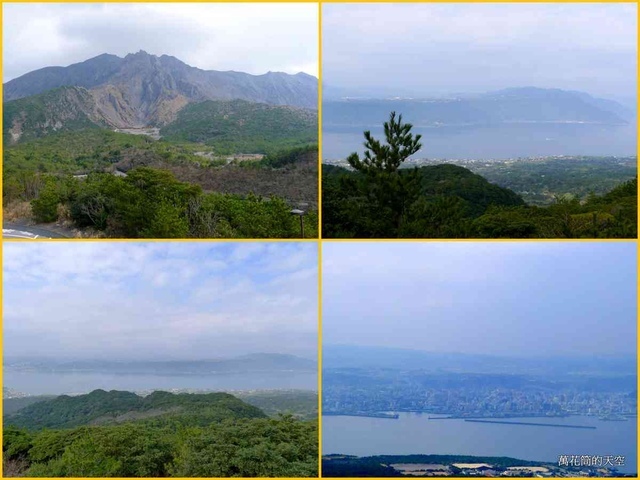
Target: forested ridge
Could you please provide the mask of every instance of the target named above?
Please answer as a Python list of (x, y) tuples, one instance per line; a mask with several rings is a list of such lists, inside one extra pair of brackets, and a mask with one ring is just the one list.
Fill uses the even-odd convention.
[(162, 136), (168, 140), (175, 141), (203, 143), (214, 147), (217, 152), (222, 154), (245, 153), (258, 153), (294, 147), (305, 144), (318, 143), (317, 113), (311, 110), (249, 102), (243, 100), (221, 101), (209, 101), (191, 104), (180, 111), (175, 121), (161, 129)]
[(301, 421), (287, 414), (270, 418), (258, 408), (225, 393), (196, 394), (173, 394), (166, 392), (155, 392), (145, 397), (127, 392), (97, 390), (89, 394), (72, 397), (62, 396), (29, 405), (4, 419), (3, 452), (5, 476), (137, 477), (192, 476), (204, 477), (251, 476), (294, 477), (317, 475), (317, 420)]
[(305, 205), (305, 238), (317, 236), (317, 146), (304, 145), (283, 150), (268, 150), (261, 160), (235, 161), (216, 156), (209, 147), (195, 144), (177, 144), (142, 136), (92, 129), (75, 132), (64, 132), (5, 148), (4, 191), (5, 219), (26, 217), (38, 223), (61, 222), (107, 237), (151, 238), (222, 237), (245, 238), (295, 238), (301, 235), (299, 219), (290, 214), (291, 209)]
[(169, 414), (176, 416), (188, 415), (191, 422), (197, 420), (207, 423), (228, 418), (263, 418), (267, 416), (259, 409), (245, 403), (230, 394), (222, 393), (194, 394), (175, 394), (159, 391), (154, 392), (147, 396), (143, 397), (131, 392), (96, 390), (88, 394), (76, 396), (63, 395), (50, 400), (32, 404), (5, 418), (5, 424), (35, 430), (46, 428), (69, 428), (88, 424), (117, 423), (135, 417), (148, 415), (159, 416)]
[(369, 132), (365, 132), (365, 156), (361, 159), (355, 152), (347, 159), (353, 170), (327, 165), (323, 165), (323, 237), (332, 238), (616, 238), (635, 238), (637, 234), (637, 178), (623, 183), (602, 196), (590, 195), (585, 201), (570, 195), (558, 196), (552, 205), (544, 207), (527, 205), (521, 197), (511, 190), (492, 184), (482, 177), (462, 167), (448, 164), (401, 169), (402, 163), (422, 147), (420, 135), (413, 136), (411, 132), (412, 125), (402, 123), (401, 117), (392, 113), (389, 122), (385, 123), (385, 144), (374, 138)]

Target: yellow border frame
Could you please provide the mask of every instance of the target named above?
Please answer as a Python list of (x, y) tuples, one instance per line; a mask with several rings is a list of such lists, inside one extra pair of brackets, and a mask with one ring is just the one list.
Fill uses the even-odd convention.
[[(640, 243), (637, 239), (527, 239), (523, 240), (501, 239), (328, 239), (322, 238), (322, 93), (323, 86), (322, 73), (322, 13), (323, 4), (345, 3), (394, 3), (387, 0), (279, 0), (275, 1), (265, 0), (235, 0), (231, 2), (214, 0), (192, 0), (184, 3), (306, 3), (318, 5), (318, 213), (318, 239), (312, 239), (38, 239), (37, 242), (141, 242), (209, 242), (316, 242), (318, 250), (318, 425), (319, 447), (318, 455), (319, 467), (319, 477), (322, 478), (322, 309), (322, 242), (396, 242), (400, 243), (413, 242), (423, 243), (434, 242), (555, 242), (636, 242), (638, 258), (637, 271), (640, 271)], [(550, 1), (540, 0), (472, 0), (465, 2), (454, 0), (402, 0), (396, 3), (573, 3), (626, 3), (639, 5), (638, 0), (616, 0), (610, 2), (606, 0), (554, 0)], [(42, 0), (38, 3), (176, 3), (176, 0), (139, 0), (130, 2), (123, 0), (106, 0), (102, 2), (95, 2), (91, 0)], [(3, 239), (0, 246), (0, 255), (3, 255), (3, 242), (21, 242), (25, 240)], [(14, 0), (10, 1), (2, 1), (2, 6), (6, 3), (35, 3), (30, 0)], [(637, 298), (636, 313), (640, 312), (640, 297)], [(2, 427), (2, 406), (0, 402), (0, 430)], [(638, 111), (640, 111), (640, 88), (638, 88)], [(637, 327), (637, 345), (640, 344), (640, 332)], [(3, 337), (0, 333), (0, 351), (2, 351)], [(0, 25), (3, 17), (3, 9), (0, 9)], [(637, 453), (640, 458), (640, 444), (637, 444)], [(2, 369), (0, 369), (0, 384), (2, 384)], [(2, 151), (2, 138), (0, 138), (0, 151)], [(640, 8), (637, 19), (640, 24)], [(2, 72), (2, 62), (0, 62), (0, 76)], [(2, 220), (3, 211), (0, 211), (0, 220)], [(0, 187), (2, 187), (2, 178), (0, 174)], [(640, 64), (637, 71), (640, 78)], [(4, 272), (0, 270), (0, 280)], [(640, 390), (640, 380), (638, 380), (638, 390)], [(2, 38), (0, 38), (0, 49), (2, 46)], [(0, 315), (3, 308), (0, 304)], [(0, 318), (0, 325), (4, 322)], [(0, 465), (0, 479), (2, 471)], [(0, 258), (1, 267), (3, 258)], [(635, 154), (640, 152), (640, 147)]]

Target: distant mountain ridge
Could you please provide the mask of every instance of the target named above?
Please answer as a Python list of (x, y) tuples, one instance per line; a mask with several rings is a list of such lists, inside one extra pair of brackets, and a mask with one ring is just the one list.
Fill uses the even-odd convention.
[(120, 128), (162, 127), (171, 123), (185, 106), (210, 100), (221, 101), (242, 100), (282, 107), (317, 110), (318, 84), (316, 77), (303, 73), (293, 75), (277, 72), (255, 75), (232, 71), (207, 71), (192, 67), (173, 57), (165, 55), (157, 56), (141, 51), (123, 58), (106, 54), (66, 67), (48, 67), (28, 73), (4, 84), (4, 129), (11, 134), (4, 139), (11, 142), (45, 135), (56, 131), (77, 129), (81, 126)]
[(317, 108), (317, 78), (302, 72), (293, 75), (280, 72), (270, 72), (260, 75), (231, 71), (204, 70), (192, 67), (174, 57), (166, 55), (156, 56), (141, 50), (136, 53), (128, 54), (124, 58), (106, 53), (66, 67), (47, 67), (33, 71), (5, 83), (3, 87), (4, 102), (37, 94), (63, 86), (74, 86), (92, 89), (109, 85), (121, 87), (142, 107), (148, 106), (146, 102), (153, 101), (155, 96), (168, 92), (174, 92), (192, 101), (201, 101), (209, 99), (241, 99), (257, 102), (313, 108)]
[(341, 98), (323, 102), (323, 123), (328, 126), (357, 126), (380, 125), (392, 110), (402, 113), (405, 120), (419, 126), (456, 126), (495, 125), (513, 123), (578, 123), (613, 125), (624, 125), (633, 121), (634, 112), (615, 101), (597, 98), (583, 92), (527, 87), (505, 89), (481, 94), (431, 98), (390, 98), (384, 99), (362, 98)]
[(531, 374), (549, 374), (584, 375), (588, 374), (609, 375), (636, 375), (636, 359), (629, 355), (611, 356), (602, 355), (582, 356), (551, 356), (538, 358), (534, 357), (454, 353), (447, 353), (389, 347), (330, 344), (323, 347), (323, 369), (377, 369), (426, 370), (434, 372), (463, 373), (483, 373), (502, 374), (506, 373)]
[(64, 372), (99, 372), (141, 374), (194, 375), (225, 373), (296, 372), (317, 372), (317, 363), (309, 359), (286, 354), (257, 353), (237, 357), (206, 360), (156, 361), (124, 361), (78, 360), (54, 361), (50, 359), (5, 359), (5, 366), (16, 369)]

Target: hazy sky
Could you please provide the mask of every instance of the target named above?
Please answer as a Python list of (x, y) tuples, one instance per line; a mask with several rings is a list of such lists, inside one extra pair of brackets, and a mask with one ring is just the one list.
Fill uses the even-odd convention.
[(262, 352), (295, 354), (315, 359), (317, 348), (318, 295), (317, 248), (315, 244), (279, 243), (196, 244), (176, 243), (12, 243), (4, 245), (4, 349), (6, 356), (57, 356), (82, 358), (153, 359), (202, 359)]
[(323, 4), (323, 82), (331, 86), (348, 88), (368, 95), (376, 91), (389, 95), (420, 95), (459, 92), (480, 92), (508, 87), (531, 86), (581, 90), (600, 95), (634, 97), (636, 93), (636, 40), (637, 4), (534, 4), (530, 3), (512, 4), (434, 4)]
[(323, 251), (323, 343), (397, 347), (439, 352), (518, 355), (547, 355), (636, 354), (636, 246), (632, 243), (528, 243), (430, 242), (426, 243), (324, 243)]
[(63, 66), (83, 61), (103, 53), (108, 53), (122, 56), (142, 50), (152, 54), (174, 56), (192, 66), (203, 69), (244, 71), (253, 74), (262, 74), (268, 71), (281, 71), (294, 74), (303, 71), (314, 76), (318, 75), (318, 8), (316, 4), (276, 4), (154, 3), (90, 4), (26, 4), (3, 4), (4, 82), (44, 66)]

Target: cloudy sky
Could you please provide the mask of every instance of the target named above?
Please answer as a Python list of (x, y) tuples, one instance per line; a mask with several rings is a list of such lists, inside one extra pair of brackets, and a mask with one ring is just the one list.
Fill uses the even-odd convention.
[(318, 49), (318, 8), (316, 4), (217, 4), (213, 3), (101, 4), (45, 4), (3, 4), (4, 82), (44, 66), (64, 66), (83, 61), (103, 53), (108, 53), (122, 56), (142, 50), (152, 54), (174, 56), (192, 66), (204, 69), (241, 71), (254, 74), (278, 71), (294, 74), (302, 71), (317, 77)]
[(508, 355), (549, 355), (636, 354), (636, 245), (632, 243), (528, 243), (430, 242), (426, 243), (324, 243), (323, 251), (323, 343), (395, 347), (440, 352)]
[(315, 359), (317, 347), (318, 282), (317, 271), (317, 248), (316, 244), (282, 243), (191, 244), (181, 243), (8, 243), (4, 245), (4, 351), (6, 356), (30, 356), (126, 359), (203, 359), (263, 352), (294, 354)]
[(360, 94), (408, 95), (444, 94), (459, 92), (480, 92), (508, 87), (531, 86), (581, 90), (598, 95), (636, 97), (636, 44), (637, 6), (633, 4), (580, 3), (562, 4), (437, 4), (428, 4), (324, 4), (323, 9), (323, 81), (326, 85), (345, 88)]

